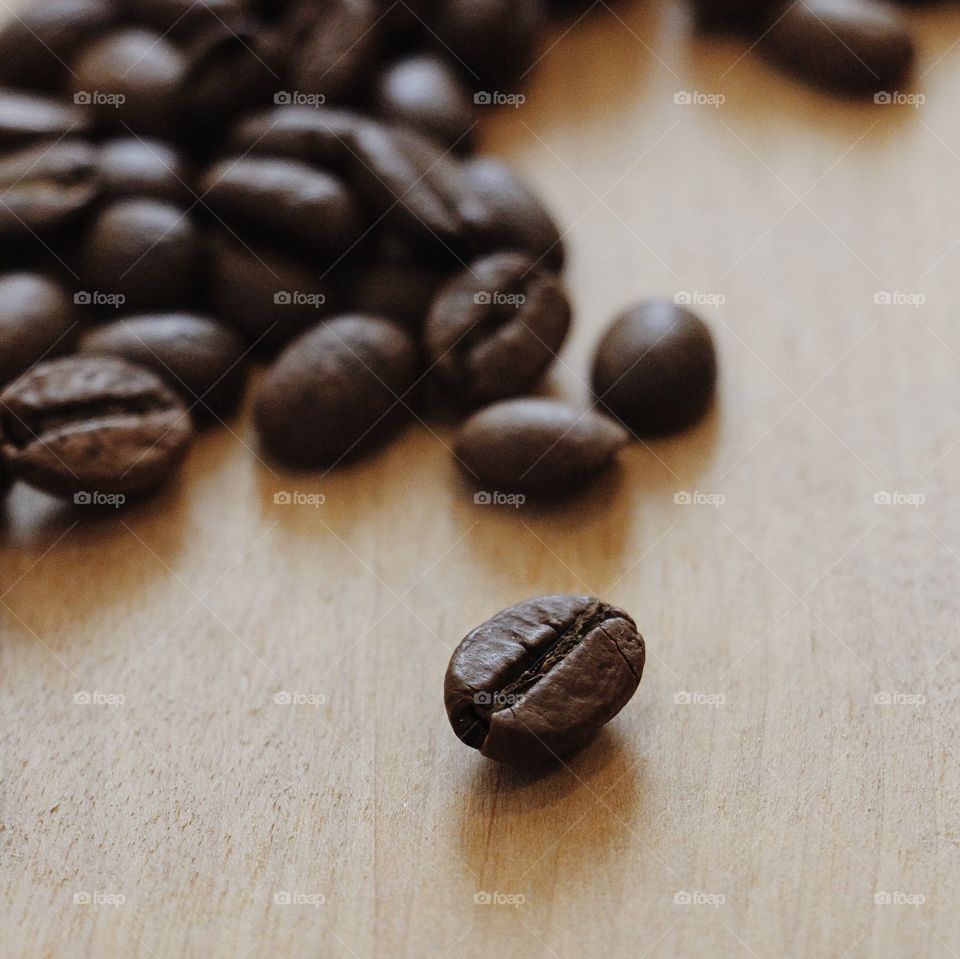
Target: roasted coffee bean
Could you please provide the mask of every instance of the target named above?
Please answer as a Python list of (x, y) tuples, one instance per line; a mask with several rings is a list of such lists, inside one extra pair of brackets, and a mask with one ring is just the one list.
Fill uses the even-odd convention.
[(760, 50), (775, 63), (805, 80), (832, 91), (857, 96), (897, 89), (905, 84), (914, 59), (914, 43), (903, 17), (892, 7), (875, 0), (805, 0), (786, 6), (760, 41)]
[(0, 274), (0, 387), (4, 386), (37, 362), (65, 351), (70, 345), (69, 338), (75, 323), (74, 311), (70, 297), (62, 286), (42, 275), (27, 273)]
[(96, 327), (82, 337), (79, 346), (80, 353), (116, 355), (153, 370), (181, 395), (195, 420), (223, 419), (234, 412), (240, 401), (246, 380), (245, 347), (238, 333), (209, 317), (185, 313), (132, 316)]
[(176, 204), (189, 204), (195, 197), (188, 184), (190, 175), (185, 162), (175, 148), (162, 141), (133, 137), (120, 137), (103, 143), (100, 148), (98, 160), (99, 179), (102, 195), (109, 200), (131, 197), (148, 197)]
[(629, 614), (594, 597), (561, 595), (528, 600), (501, 612), (468, 634), (455, 649), (446, 672), (444, 695), (447, 714), (457, 737), (492, 760), (533, 766), (556, 761), (589, 744), (601, 730), (628, 702), (639, 685), (645, 661), (645, 643)]
[(114, 357), (87, 356), (58, 359), (39, 364), (0, 392), (0, 452), (11, 475), (51, 494), (65, 497), (88, 496), (95, 493), (133, 495), (151, 490), (162, 484), (180, 463), (193, 436), (190, 417), (180, 400), (154, 373)]
[(225, 159), (214, 164), (200, 181), (200, 191), (206, 203), (215, 210), (228, 222), (252, 225), (278, 238), (283, 238), (317, 253), (340, 254), (356, 241), (361, 231), (361, 220), (350, 193), (343, 182), (336, 177), (294, 160), (248, 156)]
[(324, 97), (321, 102), (339, 102), (358, 95), (366, 84), (378, 45), (380, 16), (375, 3), (370, 0), (308, 0), (293, 7), (292, 21), (289, 27), (290, 43), (293, 54), (290, 70), (290, 84), (298, 94)]
[(192, 305), (195, 301), (197, 281), (203, 270), (203, 247), (199, 233), (185, 210), (156, 200), (136, 198), (120, 200), (104, 208), (91, 225), (82, 242), (80, 254), (81, 276), (87, 290), (123, 296), (121, 304), (129, 310), (174, 308)]
[(29, 88), (60, 90), (68, 73), (68, 65), (82, 47), (109, 29), (116, 19), (116, 10), (108, 0), (46, 0), (19, 7), (16, 16), (9, 17), (0, 32), (0, 83)]
[(693, 0), (697, 28), (708, 31), (731, 31), (750, 30), (762, 25), (772, 10), (776, 7), (778, 0)]
[(437, 56), (417, 54), (397, 61), (388, 67), (377, 80), (374, 91), (374, 101), (377, 112), (386, 120), (407, 125), (437, 140), (445, 146), (464, 151), (469, 149), (472, 138), (471, 133), (476, 121), (472, 96), (459, 76), (448, 63)]
[(75, 105), (64, 103), (34, 94), (11, 90), (0, 90), (0, 149), (20, 147), (35, 141), (57, 140), (68, 135), (80, 135), (86, 132), (89, 124), (85, 113)]
[[(56, 143), (42, 143), (0, 156), (0, 240), (17, 240), (27, 235), (46, 234), (65, 226), (93, 203), (98, 193), (97, 151), (86, 142), (75, 140), (62, 140)], [(48, 257), (53, 261), (54, 255), (48, 251)]]
[(456, 434), (454, 448), (455, 457), (468, 478), (497, 489), (536, 494), (562, 494), (576, 488), (613, 464), (617, 453), (629, 440), (629, 435), (620, 425), (594, 412), (579, 413), (564, 403), (546, 399), (523, 398), (495, 403), (470, 416)]
[(491, 157), (478, 157), (464, 163), (464, 169), (479, 203), (472, 206), (466, 229), (470, 244), (475, 254), (498, 249), (514, 249), (526, 251), (533, 259), (558, 273), (564, 265), (565, 252), (559, 228), (540, 201), (521, 181), (507, 165)]
[(628, 309), (615, 320), (598, 345), (593, 368), (593, 389), (598, 402), (637, 436), (648, 437), (668, 435), (690, 427), (703, 417), (713, 401), (717, 377), (717, 358), (711, 334), (705, 324), (696, 315), (667, 300), (650, 300)]
[(192, 35), (198, 30), (208, 26), (232, 22), (245, 13), (243, 0), (113, 0), (118, 9), (129, 19), (150, 26), (169, 38), (179, 39)]
[(351, 283), (350, 306), (352, 312), (386, 317), (396, 321), (406, 328), (413, 329), (422, 327), (434, 298), (444, 281), (444, 274), (416, 261), (380, 260), (358, 270)]
[(447, 52), (462, 69), (467, 80), (478, 92), (496, 90), (505, 92), (505, 85), (518, 83), (533, 65), (537, 40), (545, 23), (546, 9), (543, 0), (442, 0), (438, 14), (433, 24), (433, 33), (439, 40), (439, 49)]
[(302, 466), (330, 466), (364, 452), (388, 437), (403, 419), (407, 393), (413, 385), (416, 371), (415, 345), (410, 335), (393, 323), (373, 316), (345, 315), (328, 320), (299, 337), (285, 349), (263, 379), (255, 401), (255, 419), (262, 446), (285, 463)]
[(428, 315), (424, 336), (428, 357), (441, 383), (468, 404), (481, 404), (527, 392), (536, 385), (563, 345), (570, 323), (570, 306), (562, 285), (556, 276), (537, 266), (524, 254), (506, 251), (477, 260), (441, 290)]
[(261, 352), (268, 352), (285, 343), (329, 313), (335, 304), (331, 282), (323, 277), (322, 271), (309, 267), (262, 247), (256, 250), (224, 236), (217, 236), (211, 244), (211, 261), (207, 278), (208, 304), (212, 312), (240, 331), (251, 345)]
[(112, 33), (85, 49), (73, 65), (72, 86), (75, 101), (87, 104), (101, 127), (151, 136), (165, 137), (173, 128), (178, 105), (178, 94), (185, 75), (186, 61), (182, 52), (167, 39), (144, 29), (127, 29)]

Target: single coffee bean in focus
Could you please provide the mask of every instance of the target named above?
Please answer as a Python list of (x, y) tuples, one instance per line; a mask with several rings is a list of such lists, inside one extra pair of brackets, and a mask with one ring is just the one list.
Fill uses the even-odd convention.
[(508, 763), (533, 766), (556, 761), (589, 744), (606, 724), (627, 704), (640, 683), (645, 660), (645, 643), (628, 613), (591, 596), (557, 595), (528, 600), (503, 611), (469, 633), (454, 651), (445, 674), (444, 695), (447, 714), (456, 736), (488, 758)]

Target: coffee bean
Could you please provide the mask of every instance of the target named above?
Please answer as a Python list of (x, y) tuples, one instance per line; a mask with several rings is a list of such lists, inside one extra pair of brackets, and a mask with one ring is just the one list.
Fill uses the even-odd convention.
[(194, 34), (198, 29), (233, 21), (244, 12), (244, 0), (112, 0), (125, 17), (142, 24), (148, 25), (168, 37), (178, 39)]
[(148, 197), (176, 204), (187, 204), (195, 198), (188, 185), (189, 175), (186, 164), (176, 149), (163, 141), (133, 137), (121, 137), (104, 142), (101, 146), (98, 159), (99, 180), (103, 197), (111, 200), (130, 197)]
[(331, 284), (321, 272), (262, 247), (256, 250), (225, 236), (217, 236), (211, 244), (211, 259), (207, 282), (208, 305), (212, 312), (240, 331), (249, 343), (261, 352), (268, 352), (285, 343), (329, 313), (335, 305)]
[(547, 399), (523, 398), (495, 403), (470, 416), (456, 434), (454, 446), (455, 457), (468, 478), (496, 489), (538, 494), (563, 494), (579, 486), (613, 464), (617, 453), (630, 440), (627, 432), (612, 420), (592, 412), (579, 413), (563, 403)]
[(499, 249), (521, 249), (552, 271), (559, 272), (564, 265), (565, 253), (561, 235), (555, 222), (539, 200), (505, 163), (490, 157), (483, 156), (467, 161), (463, 168), (479, 202), (471, 207), (466, 228), (473, 251), (479, 253)]
[(762, 25), (777, 4), (777, 0), (693, 0), (697, 28), (708, 31), (748, 30)]
[(69, 335), (75, 323), (74, 311), (68, 292), (57, 283), (41, 275), (28, 273), (0, 274), (0, 387), (4, 386), (37, 362), (65, 351), (70, 346)]
[(79, 353), (116, 355), (149, 369), (165, 380), (184, 400), (195, 420), (223, 419), (232, 414), (238, 405), (245, 385), (247, 370), (244, 360), (244, 344), (238, 333), (211, 318), (195, 314), (176, 313), (132, 316), (96, 327), (81, 337)]
[(73, 66), (72, 87), (75, 100), (88, 104), (99, 125), (106, 129), (163, 137), (172, 131), (178, 105), (178, 92), (185, 76), (186, 61), (182, 52), (168, 40), (148, 30), (140, 29), (125, 29), (108, 35), (85, 49)]
[[(45, 235), (66, 225), (91, 206), (98, 194), (97, 151), (86, 142), (66, 139), (53, 144), (45, 143), (28, 147), (0, 156), (0, 240), (21, 240), (27, 235)], [(54, 259), (48, 249), (47, 258)]]
[(229, 222), (252, 225), (277, 238), (281, 237), (321, 254), (338, 254), (344, 252), (361, 234), (361, 220), (349, 191), (340, 179), (294, 160), (256, 157), (227, 158), (214, 164), (200, 181), (200, 191), (206, 203)]
[(203, 247), (199, 233), (184, 210), (156, 200), (136, 198), (120, 200), (104, 208), (92, 224), (82, 242), (80, 256), (82, 280), (88, 291), (122, 295), (124, 307), (131, 310), (176, 308), (193, 305), (196, 298), (196, 282), (203, 268)]
[(479, 85), (480, 89), (504, 91), (504, 86), (519, 82), (533, 64), (537, 39), (545, 23), (546, 9), (543, 0), (442, 0), (439, 12), (431, 28), (438, 41), (440, 50), (446, 50), (456, 64), (462, 68), (469, 83)]
[(18, 7), (16, 16), (9, 17), (0, 32), (0, 83), (29, 88), (59, 90), (68, 74), (68, 65), (79, 50), (111, 27), (116, 19), (116, 9), (106, 0), (47, 0)]
[(593, 368), (593, 389), (599, 403), (637, 436), (650, 437), (668, 435), (690, 427), (703, 417), (713, 401), (717, 376), (717, 359), (711, 334), (705, 324), (694, 314), (666, 300), (650, 300), (628, 309), (615, 320), (598, 345)]
[(34, 141), (58, 140), (69, 135), (80, 135), (86, 132), (89, 125), (86, 115), (78, 107), (34, 94), (10, 90), (0, 90), (0, 149), (24, 146)]
[(528, 600), (501, 612), (468, 634), (455, 649), (446, 672), (444, 695), (447, 714), (456, 736), (488, 758), (508, 763), (532, 766), (554, 762), (589, 744), (601, 730), (628, 702), (639, 685), (645, 661), (645, 643), (629, 614), (594, 597), (561, 595)]
[(369, 316), (350, 315), (333, 318), (302, 335), (285, 349), (264, 379), (256, 397), (255, 418), (262, 446), (279, 459), (298, 466), (332, 465), (366, 450), (388, 436), (403, 418), (405, 395), (413, 385), (416, 371), (415, 347), (410, 335), (388, 320)]
[(426, 350), (438, 378), (447, 388), (469, 404), (480, 404), (527, 392), (536, 385), (563, 345), (570, 323), (570, 306), (561, 283), (554, 275), (537, 266), (524, 254), (506, 251), (477, 260), (441, 290), (429, 313), (424, 334)]
[(418, 329), (422, 327), (434, 298), (444, 281), (444, 275), (432, 268), (415, 261), (393, 260), (379, 260), (358, 270), (350, 286), (353, 292), (350, 302), (352, 312), (382, 316), (394, 320), (408, 329)]
[(416, 54), (397, 61), (388, 67), (377, 80), (374, 91), (374, 101), (377, 112), (386, 120), (407, 125), (449, 147), (454, 147), (462, 152), (469, 149), (471, 142), (471, 131), (476, 122), (472, 97), (459, 76), (448, 63), (436, 56)]
[(78, 493), (137, 494), (160, 486), (180, 463), (192, 437), (190, 418), (182, 403), (154, 373), (114, 357), (85, 356), (59, 359), (39, 364), (0, 392), (0, 452), (11, 475), (53, 495), (71, 497)]
[(898, 89), (905, 84), (914, 59), (914, 44), (903, 17), (891, 6), (872, 0), (805, 0), (786, 6), (762, 39), (759, 49), (780, 66), (805, 80), (833, 91), (858, 96)]

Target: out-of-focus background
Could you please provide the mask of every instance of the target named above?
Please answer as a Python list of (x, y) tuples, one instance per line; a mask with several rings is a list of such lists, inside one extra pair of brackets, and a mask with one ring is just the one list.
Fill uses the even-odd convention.
[[(12, 956), (556, 957), (807, 956), (876, 959), (957, 954), (960, 835), (957, 623), (960, 618), (960, 515), (953, 502), (960, 462), (960, 118), (960, 12), (919, 14), (918, 106), (840, 104), (784, 78), (747, 53), (746, 42), (694, 38), (680, 2), (599, 3), (579, 21), (556, 28), (517, 108), (489, 110), (482, 144), (526, 174), (565, 227), (576, 330), (551, 379), (556, 392), (584, 405), (590, 351), (614, 312), (645, 295), (685, 295), (715, 331), (723, 369), (717, 412), (690, 435), (627, 450), (619, 471), (563, 506), (502, 509), (476, 504), (449, 456), (447, 428), (413, 428), (384, 452), (328, 475), (286, 473), (257, 457), (248, 416), (205, 436), (175, 488), (114, 518), (88, 521), (19, 486), (7, 502), (0, 555), (0, 890), (5, 918), (0, 954)], [(465, 632), (504, 606), (535, 594), (591, 591), (631, 611), (648, 641), (648, 665), (638, 695), (592, 748), (554, 772), (534, 777), (496, 767), (454, 739), (444, 715), (441, 686), (448, 655)], [(277, 492), (322, 493), (322, 507), (275, 504)]]

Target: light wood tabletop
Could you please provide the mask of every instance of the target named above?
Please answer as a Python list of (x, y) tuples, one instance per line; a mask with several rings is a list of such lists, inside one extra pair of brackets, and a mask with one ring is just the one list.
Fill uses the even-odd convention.
[[(0, 552), (0, 852), (3, 917), (0, 954), (12, 957), (620, 957), (950, 958), (960, 954), (960, 713), (960, 514), (954, 499), (960, 462), (960, 14), (949, 9), (918, 14), (920, 104), (839, 104), (778, 75), (737, 41), (694, 38), (680, 2), (599, 3), (579, 24), (556, 27), (519, 106), (484, 113), (482, 147), (512, 162), (543, 195), (566, 231), (576, 328), (551, 377), (551, 389), (583, 406), (592, 346), (617, 310), (647, 295), (687, 296), (715, 332), (721, 359), (720, 403), (707, 423), (680, 438), (628, 448), (618, 471), (564, 505), (499, 508), (475, 504), (449, 453), (449, 425), (412, 426), (387, 450), (328, 474), (288, 473), (258, 456), (248, 413), (202, 436), (176, 486), (155, 499), (95, 520), (20, 486), (7, 499)], [(531, 776), (494, 765), (456, 740), (443, 713), (442, 678), (450, 652), (467, 631), (503, 607), (533, 595), (592, 592), (631, 611), (647, 641), (647, 668), (636, 697), (592, 747), (554, 771)], [(278, 493), (314, 494), (312, 504), (276, 502)]]

